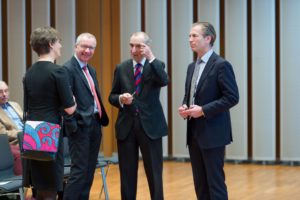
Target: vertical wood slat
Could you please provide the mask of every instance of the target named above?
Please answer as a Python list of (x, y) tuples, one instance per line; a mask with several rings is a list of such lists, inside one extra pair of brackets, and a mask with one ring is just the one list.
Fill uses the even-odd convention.
[(26, 47), (26, 68), (28, 68), (32, 63), (32, 53), (30, 43), (29, 45), (31, 30), (32, 24), (32, 20), (31, 16), (32, 10), (31, 8), (32, 2), (31, 0), (28, 0), (24, 3), (26, 3), (25, 13), (26, 19), (26, 41), (25, 39)]
[(280, 63), (281, 59), (280, 48), (281, 47), (280, 42), (280, 27), (281, 29), (280, 20), (280, 0), (276, 0), (275, 5), (275, 19), (276, 17), (275, 24), (276, 28), (275, 32), (276, 36), (276, 57), (275, 55), (276, 61), (276, 120), (275, 125), (276, 123), (276, 160), (279, 161), (280, 159), (280, 155), (281, 151), (280, 146), (281, 148), (281, 140), (280, 136), (281, 124), (280, 118), (281, 102), (280, 93), (281, 95), (280, 84), (281, 86), (280, 73)]
[[(145, 18), (145, 31), (153, 41), (150, 45), (153, 52), (156, 58), (162, 60), (166, 65), (165, 71), (169, 72), (168, 71), (169, 67), (171, 67), (167, 62), (168, 53), (167, 50), (167, 18), (166, 14), (167, 6), (167, 0), (154, 0), (152, 1), (146, 1), (144, 12)], [(168, 104), (167, 87), (162, 87), (160, 94), (160, 101), (162, 105), (165, 116), (167, 118), (168, 108)], [(168, 137), (163, 137), (163, 155), (166, 156), (168, 155)], [(153, 12), (154, 9), (157, 12)], [(158, 20), (161, 23), (157, 23)]]
[(294, 0), (287, 1), (285, 0), (280, 0), (280, 143), (281, 147), (280, 158), (284, 161), (300, 161), (300, 150), (299, 146), (300, 140), (300, 128), (299, 123), (300, 109), (299, 104), (300, 100), (300, 96), (297, 92), (300, 91), (299, 77), (300, 71), (298, 60), (299, 60), (300, 45), (299, 47), (300, 41), (299, 37), (300, 33), (300, 27), (295, 25), (300, 21), (300, 1)]
[[(51, 12), (54, 16), (55, 14), (54, 9), (55, 7), (50, 5), (50, 1), (54, 2), (56, 1), (50, 0), (42, 0), (44, 1), (38, 0), (30, 0), (31, 4), (31, 11), (26, 14), (27, 17), (30, 18), (31, 26), (27, 28), (27, 34), (29, 31), (27, 42), (29, 43), (30, 39), (30, 35), (32, 31), (38, 27), (49, 26), (50, 26), (51, 22), (50, 21), (55, 18), (50, 16)], [(31, 54), (31, 63), (33, 63), (37, 60), (38, 56), (37, 55), (34, 51), (30, 49), (30, 52), (28, 49), (27, 52), (30, 56)], [(30, 46), (28, 43), (28, 47), (30, 47)], [(29, 67), (30, 65), (26, 66)], [(26, 62), (29, 63), (29, 62), (30, 61)], [(52, 12), (50, 11), (53, 10)]]
[(130, 36), (133, 32), (140, 31), (142, 30), (141, 13), (141, 0), (135, 0), (125, 1), (121, 0), (120, 3), (120, 19), (121, 17), (120, 24), (121, 30), (120, 34), (121, 40), (121, 61), (122, 61), (129, 58), (129, 42)]
[(25, 15), (25, 1), (13, 0), (9, 0), (7, 3), (7, 23), (7, 34), (8, 32), (7, 39), (7, 56), (8, 60), (7, 65), (8, 69), (8, 84), (10, 88), (10, 100), (18, 102), (22, 107), (23, 103), (23, 94), (22, 79), (25, 73), (26, 65), (26, 31), (25, 22), (26, 24)]
[(248, 88), (247, 86), (248, 92), (247, 90), (248, 98), (248, 104), (247, 108), (248, 118), (248, 138), (247, 136), (248, 142), (247, 140), (248, 148), (248, 159), (252, 159), (253, 155), (253, 130), (252, 115), (253, 117), (252, 108), (252, 35), (251, 37), (252, 29), (252, 21), (251, 23), (252, 17), (252, 0), (248, 0), (247, 3), (247, 30), (248, 28), (247, 35), (248, 39), (247, 41), (248, 57), (247, 55), (248, 69)]
[(198, 2), (197, 8), (198, 14), (198, 21), (203, 21), (210, 22), (214, 27), (217, 35), (216, 40), (213, 47), (214, 51), (218, 54), (220, 53), (220, 38), (222, 37), (220, 33), (220, 25), (221, 27), (220, 20), (220, 16), (221, 12), (220, 5), (220, 0), (196, 0), (194, 1)]
[[(1, 59), (0, 66), (0, 80), (2, 80), (2, 76), (3, 66), (2, 60), (3, 54), (2, 56), (3, 52), (2, 49), (3, 48), (0, 48), (0, 61)], [(0, 21), (2, 25), (2, 0), (0, 0)], [(0, 47), (1, 47), (2, 47), (2, 28), (3, 29), (1, 25), (0, 30)]]
[[(75, 2), (73, 1), (66, 1), (56, 0), (54, 7), (55, 11), (55, 27), (59, 32), (62, 39), (62, 43), (61, 56), (56, 60), (57, 64), (63, 65), (74, 53), (75, 36), (76, 26), (75, 6)], [(51, 24), (53, 19), (51, 15)]]
[[(100, 22), (101, 30), (101, 41), (100, 45), (101, 65), (101, 74), (102, 96), (103, 100), (106, 106), (106, 111), (111, 115), (109, 116), (114, 116), (112, 107), (108, 101), (108, 97), (111, 90), (114, 68), (115, 64), (119, 61), (119, 56), (115, 57), (113, 56), (115, 52), (119, 51), (119, 44), (113, 43), (113, 39), (117, 37), (119, 30), (115, 27), (119, 24), (118, 15), (114, 16), (115, 11), (119, 9), (118, 1), (114, 4), (109, 0), (103, 0), (101, 3), (101, 24)], [(114, 121), (111, 119), (109, 126), (105, 130), (103, 137), (103, 148), (105, 156), (110, 156), (113, 151), (115, 150), (114, 147)], [(114, 28), (113, 26), (114, 22), (115, 24)]]
[(225, 39), (226, 46), (225, 47), (225, 57), (233, 66), (237, 83), (238, 84), (240, 97), (239, 104), (230, 110), (231, 114), (232, 128), (233, 139), (233, 143), (228, 146), (226, 152), (226, 159), (243, 160), (248, 160), (247, 149), (247, 137), (248, 133), (247, 128), (248, 121), (247, 116), (248, 94), (248, 90), (247, 85), (248, 85), (247, 58), (247, 13), (247, 0), (231, 0), (229, 1), (225, 1), (225, 22), (226, 26), (224, 31), (226, 32)]
[(193, 61), (193, 53), (190, 48), (189, 43), (188, 37), (191, 26), (193, 22), (193, 0), (187, 0), (183, 1), (177, 0), (179, 1), (172, 1), (172, 31), (172, 50), (168, 53), (172, 54), (172, 88), (173, 92), (171, 97), (173, 102), (172, 108), (173, 114), (172, 112), (173, 126), (172, 128), (173, 132), (173, 156), (178, 157), (189, 157), (188, 151), (186, 147), (186, 121), (181, 118), (177, 112), (178, 108), (182, 103), (183, 98), (184, 94), (184, 86), (188, 64)]
[(2, 41), (1, 39), (2, 45), (2, 55), (1, 53), (2, 59), (2, 80), (8, 82), (8, 64), (7, 43), (8, 42), (7, 37), (7, 0), (1, 0), (1, 22), (2, 26), (1, 31)]
[[(171, 24), (172, 18), (172, 2), (171, 0), (167, 0), (167, 9), (166, 13), (167, 17), (167, 50), (168, 54), (167, 58), (167, 62), (169, 66), (168, 69), (168, 73), (170, 81), (171, 81), (168, 85), (167, 92), (168, 90), (168, 97), (172, 97), (173, 89), (172, 91), (172, 76), (173, 72), (172, 61), (172, 51), (172, 22)], [(168, 98), (168, 133), (169, 131), (168, 140), (168, 150), (169, 156), (173, 156), (173, 125), (172, 108), (173, 102), (172, 98)]]
[[(115, 67), (120, 61), (121, 52), (120, 49), (121, 40), (120, 33), (121, 32), (120, 27), (120, 0), (113, 0), (111, 3), (112, 15), (111, 13), (112, 19), (112, 40), (111, 45), (113, 49), (112, 50), (112, 64), (109, 69), (110, 69), (111, 77), (110, 75), (111, 81), (107, 84), (110, 86), (110, 90), (111, 90), (113, 75)], [(118, 113), (118, 109), (111, 106), (110, 107), (112, 108), (111, 117), (111, 128), (109, 133), (108, 134), (112, 135), (113, 152), (117, 152), (117, 147), (115, 133), (114, 123), (116, 120)]]
[(252, 31), (251, 35), (252, 41), (252, 104), (253, 150), (253, 160), (268, 161), (275, 161), (276, 157), (275, 152), (275, 141), (276, 137), (275, 130), (275, 118), (276, 114), (275, 103), (275, 83), (276, 79), (275, 50), (275, 0), (252, 0)]

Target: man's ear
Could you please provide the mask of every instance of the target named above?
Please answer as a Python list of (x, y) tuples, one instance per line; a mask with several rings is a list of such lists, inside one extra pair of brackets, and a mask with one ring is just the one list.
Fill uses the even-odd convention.
[(212, 41), (212, 36), (206, 36), (205, 39), (210, 45), (211, 39)]

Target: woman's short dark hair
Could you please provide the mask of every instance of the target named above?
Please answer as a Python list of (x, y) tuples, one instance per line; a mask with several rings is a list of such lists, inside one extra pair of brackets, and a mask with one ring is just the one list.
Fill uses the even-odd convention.
[(57, 30), (51, 27), (38, 27), (40, 28), (36, 28), (31, 34), (30, 39), (30, 44), (33, 50), (39, 55), (41, 55), (46, 54), (50, 52), (50, 45), (48, 44), (54, 44), (58, 39), (59, 41), (59, 34)]

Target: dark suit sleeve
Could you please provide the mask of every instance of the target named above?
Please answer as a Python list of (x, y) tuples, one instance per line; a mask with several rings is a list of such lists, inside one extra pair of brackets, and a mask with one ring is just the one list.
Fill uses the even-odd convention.
[(112, 89), (109, 96), (109, 102), (114, 106), (118, 108), (121, 108), (121, 106), (119, 102), (119, 97), (121, 93), (120, 78), (119, 65), (118, 64), (114, 72), (114, 77), (112, 85)]
[(217, 74), (217, 82), (219, 89), (220, 87), (221, 94), (219, 98), (202, 106), (204, 112), (206, 117), (211, 117), (215, 115), (230, 109), (232, 107), (237, 104), (239, 100), (239, 96), (238, 89), (234, 74), (233, 69), (230, 63), (226, 61), (222, 61), (224, 62), (218, 63), (216, 64)]
[(191, 81), (190, 76), (192, 68), (192, 64), (194, 64), (193, 63), (189, 64), (186, 75), (185, 88), (185, 92), (184, 97), (182, 103), (182, 105), (188, 105), (189, 97), (189, 86)]
[(169, 81), (168, 75), (167, 74), (165, 70), (165, 64), (162, 62), (156, 59), (154, 59), (153, 62), (149, 63), (153, 72), (154, 76), (153, 77), (154, 81), (160, 86), (162, 87), (167, 85)]

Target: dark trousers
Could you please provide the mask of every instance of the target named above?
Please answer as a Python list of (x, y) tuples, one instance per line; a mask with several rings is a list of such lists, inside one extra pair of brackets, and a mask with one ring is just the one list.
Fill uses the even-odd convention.
[(122, 200), (136, 200), (137, 184), (137, 179), (139, 156), (139, 147), (143, 158), (145, 172), (147, 177), (151, 198), (153, 200), (160, 200), (164, 199), (163, 194), (163, 189), (162, 172), (163, 168), (162, 145), (162, 140), (161, 138), (154, 140), (150, 139), (145, 133), (141, 125), (139, 116), (137, 115), (134, 122), (134, 126), (131, 132), (125, 140), (117, 140), (118, 148), (119, 164), (121, 180), (121, 192)]
[(100, 122), (98, 117), (94, 118), (91, 126), (83, 127), (79, 126), (77, 132), (69, 136), (69, 143), (71, 162), (71, 172), (64, 193), (64, 200), (88, 200), (91, 187), (93, 182), (95, 170), (96, 165), (99, 152), (100, 144), (102, 135)]
[(209, 149), (204, 149), (200, 148), (198, 144), (196, 139), (195, 139), (189, 143), (189, 150), (192, 168), (193, 173), (194, 185), (197, 197), (197, 199), (206, 200), (227, 200), (228, 198), (227, 188), (225, 182), (224, 166), (224, 162), (225, 146)]

